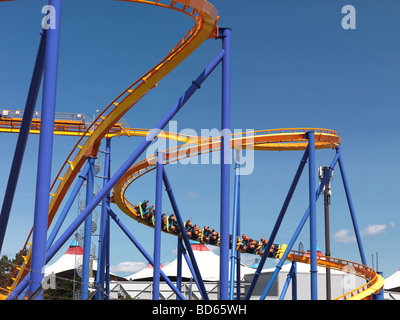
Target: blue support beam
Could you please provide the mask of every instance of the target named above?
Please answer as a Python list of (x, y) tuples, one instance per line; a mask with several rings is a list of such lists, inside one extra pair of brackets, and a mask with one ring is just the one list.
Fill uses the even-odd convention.
[[(107, 243), (105, 250), (106, 259), (105, 264), (106, 262), (105, 271), (105, 284), (106, 300), (110, 300), (110, 216), (108, 215), (106, 219), (107, 223), (106, 224), (105, 237), (106, 245)], [(109, 201), (106, 203), (109, 204)]]
[[(385, 291), (383, 287), (382, 289), (378, 294), (374, 294), (375, 298), (375, 300), (384, 300), (384, 291)], [(381, 275), (382, 277), (383, 275), (383, 273), (378, 271), (377, 270), (377, 274)]]
[[(279, 300), (284, 300), (287, 290), (291, 281), (297, 277), (295, 276), (296, 270), (296, 262), (292, 262), (292, 264), (291, 268), (289, 272), (280, 296)], [(291, 299), (293, 300), (297, 300), (298, 299)], [(291, 285), (294, 286), (294, 284)], [(293, 296), (291, 297), (293, 298)]]
[[(112, 218), (117, 224), (121, 229), (128, 237), (137, 248), (140, 252), (154, 268), (154, 261), (152, 258), (140, 244), (137, 240), (131, 233), (128, 229), (117, 216), (110, 208), (108, 208), (108, 212)], [(165, 274), (162, 270), (160, 270), (160, 274), (161, 276), (168, 285), (181, 300), (185, 300), (185, 299), (181, 292), (175, 287), (171, 281)]]
[[(182, 246), (183, 248), (182, 238), (178, 237), (177, 246), (177, 283), (176, 285), (179, 291), (181, 291), (182, 285), (182, 257), (183, 253)], [(179, 301), (179, 298), (178, 299)]]
[[(82, 273), (81, 298), (83, 300), (87, 300), (89, 295), (89, 281), (90, 267), (91, 245), (92, 223), (92, 213), (90, 213), (85, 220), (84, 227), (84, 239), (83, 250)], [(93, 197), (94, 175), (94, 166), (95, 158), (91, 157), (88, 157), (87, 161), (89, 168), (87, 177), (86, 192), (86, 205), (92, 201)]]
[(295, 262), (293, 262), (292, 266), (293, 270), (291, 275), (292, 289), (292, 300), (297, 300), (297, 263)]
[[(185, 259), (186, 262), (196, 284), (199, 289), (200, 287), (200, 283), (201, 279), (199, 280), (195, 271), (192, 262), (191, 264), (191, 260), (187, 253), (187, 251), (184, 246), (182, 241), (179, 245), (180, 246), (180, 250)], [(179, 289), (180, 291), (180, 288)]]
[(230, 169), (231, 155), (230, 136), (231, 132), (230, 127), (231, 105), (231, 30), (228, 28), (220, 28), (224, 53), (222, 64), (222, 115), (221, 128), (222, 132), (221, 141), (221, 180), (220, 227), (220, 279), (219, 286), (220, 300), (228, 300), (229, 282), (229, 224), (230, 202)]
[[(236, 270), (237, 268), (236, 275), (236, 281), (237, 283), (241, 283), (241, 254), (239, 250), (236, 250)], [(239, 237), (240, 233), (240, 191), (239, 194), (237, 208), (237, 231), (236, 233)], [(241, 290), (240, 286), (237, 286), (237, 295), (236, 293), (237, 298), (235, 299), (240, 300), (241, 300)], [(239, 189), (240, 187), (240, 181), (239, 183)]]
[[(33, 234), (32, 239), (31, 276), (30, 294), (34, 293), (41, 285), (43, 278), (43, 269), (45, 265), (48, 219), (52, 160), (54, 123), (56, 99), (60, 34), (61, 14), (61, 0), (50, 0), (49, 4), (55, 8), (55, 29), (47, 29), (46, 42), (46, 51), (41, 118), (41, 125), (39, 141), (39, 150), (36, 189)], [(37, 296), (38, 301), (42, 299), (42, 293)]]
[(89, 171), (89, 166), (87, 163), (79, 176), (78, 180), (67, 201), (56, 223), (53, 228), (51, 233), (47, 241), (46, 251), (50, 248), (54, 241), (61, 227), (79, 192), (81, 187), (82, 187), (83, 183), (86, 179), (87, 175)]
[[(110, 204), (110, 193), (108, 193), (106, 197), (104, 197), (102, 201), (101, 214), (100, 229), (99, 236), (98, 267), (96, 277), (96, 287), (99, 288), (100, 286), (100, 290), (97, 290), (95, 298), (97, 300), (104, 300), (104, 285), (106, 268), (107, 252), (109, 245), (107, 233), (108, 233), (109, 220), (109, 216), (107, 210)], [(103, 186), (107, 183), (110, 177), (111, 147), (111, 138), (107, 138), (106, 141), (105, 159), (104, 164), (104, 169)]]
[(157, 155), (156, 180), (156, 189), (155, 210), (154, 219), (155, 217), (154, 234), (154, 252), (153, 281), (153, 300), (159, 300), (160, 278), (160, 269), (161, 243), (162, 211), (162, 194), (163, 172), (164, 155), (161, 151)]
[(349, 208), (354, 229), (361, 258), (362, 262), (364, 265), (368, 265), (367, 263), (360, 233), (356, 216), (352, 199), (346, 173), (345, 170), (342, 157), (341, 152), (340, 146), (336, 148), (337, 152), (338, 155), (339, 153), (339, 165), (343, 183)]
[[(236, 242), (238, 234), (237, 235), (238, 227), (239, 202), (240, 192), (240, 171), (239, 156), (239, 152), (240, 151), (236, 150), (235, 173), (234, 199), (233, 212), (232, 240), (231, 251), (231, 256), (230, 263), (231, 261), (230, 270), (230, 284), (229, 299), (234, 301), (234, 293), (235, 275), (236, 257), (237, 259), (236, 252)], [(236, 283), (237, 287), (240, 287), (240, 276)], [(238, 264), (237, 272), (240, 272), (240, 265)]]
[(12, 205), (17, 185), (26, 147), (32, 120), (43, 75), (45, 58), (46, 42), (46, 30), (41, 30), (41, 38), (35, 64), (25, 107), (20, 130), (11, 167), (0, 215), (0, 253), (1, 253)]
[(318, 300), (317, 285), (317, 238), (316, 240), (317, 232), (316, 202), (315, 185), (316, 181), (315, 152), (315, 136), (313, 131), (309, 131), (306, 135), (308, 140), (309, 164), (309, 197), (310, 219), (310, 252), (311, 292), (311, 300)]
[[(106, 300), (110, 300), (110, 216), (108, 213), (108, 209), (110, 206), (111, 198), (111, 194), (109, 191), (107, 195), (102, 201), (102, 205), (107, 207), (105, 211), (107, 214), (105, 218), (105, 228), (103, 229), (102, 254), (105, 250), (105, 286)], [(107, 143), (106, 150), (106, 154), (105, 161), (108, 168), (107, 172), (105, 169), (106, 177), (103, 186), (110, 180), (111, 172), (111, 138)]]
[(181, 234), (193, 266), (196, 277), (193, 277), (198, 280), (197, 284), (203, 299), (208, 301), (208, 295), (202, 279), (201, 274), (199, 269), (187, 234), (185, 230), (184, 224), (175, 198), (173, 193), (171, 184), (170, 184), (165, 168), (163, 174), (163, 179), (166, 190), (178, 224), (179, 229), (181, 230)]

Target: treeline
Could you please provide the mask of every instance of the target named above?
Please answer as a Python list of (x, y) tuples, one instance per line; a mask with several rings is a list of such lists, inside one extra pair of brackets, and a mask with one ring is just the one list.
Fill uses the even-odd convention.
[(7, 255), (3, 255), (0, 260), (0, 287), (4, 289), (6, 285), (14, 266), (17, 264), (18, 259), (20, 256), (22, 251), (18, 252), (13, 259), (10, 259)]

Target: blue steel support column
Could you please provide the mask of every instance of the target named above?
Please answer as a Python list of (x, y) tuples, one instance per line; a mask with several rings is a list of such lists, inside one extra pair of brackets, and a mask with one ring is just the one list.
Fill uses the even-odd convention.
[(105, 234), (107, 246), (106, 244), (106, 254), (105, 252), (106, 257), (105, 262), (106, 262), (105, 269), (105, 279), (106, 285), (105, 289), (106, 295), (106, 300), (110, 300), (110, 218), (109, 214), (106, 220), (107, 221), (106, 226), (106, 234)]
[(71, 236), (86, 218), (109, 192), (123, 175), (137, 160), (151, 143), (158, 134), (179, 111), (195, 92), (199, 89), (201, 85), (215, 69), (221, 61), (224, 54), (224, 50), (221, 50), (218, 54), (191, 85), (178, 101), (169, 111), (143, 141), (139, 145), (136, 149), (121, 166), (87, 206), (81, 213), (70, 225), (48, 251), (46, 257), (46, 262), (50, 261), (50, 260)]
[[(88, 300), (89, 286), (90, 260), (91, 249), (92, 217), (91, 212), (87, 217), (85, 221), (84, 228), (84, 241), (83, 250), (82, 273), (81, 298), (83, 300)], [(95, 158), (91, 157), (87, 158), (89, 169), (87, 177), (86, 198), (86, 205), (92, 201), (93, 195), (94, 173), (94, 164)]]
[(339, 154), (339, 165), (341, 173), (343, 183), (348, 203), (349, 208), (354, 229), (360, 254), (362, 261), (363, 265), (367, 265), (367, 260), (366, 260), (361, 237), (357, 221), (353, 204), (350, 192), (349, 185), (347, 180), (347, 176), (345, 172), (343, 161), (340, 149), (340, 146), (336, 148), (337, 154)]
[(190, 258), (187, 253), (187, 251), (184, 247), (182, 242), (179, 243), (180, 249), (180, 250), (186, 261), (188, 267), (191, 272), (192, 275), (194, 280), (195, 280), (196, 285), (199, 287), (199, 283), (200, 283), (195, 271), (194, 270), (193, 265), (191, 262)]
[(247, 300), (249, 300), (251, 296), (260, 274), (262, 270), (271, 248), (286, 212), (289, 205), (292, 197), (307, 161), (308, 155), (308, 147), (304, 153), (293, 180), (281, 210), (277, 219), (274, 227), (268, 241), (267, 246), (261, 258), (258, 266), (245, 298)]
[[(376, 295), (376, 300), (384, 300), (384, 288), (382, 288), (382, 290), (377, 294)], [(378, 272), (377, 270), (377, 274), (379, 274), (379, 275), (383, 276), (383, 272)]]
[[(137, 248), (140, 252), (154, 268), (154, 262), (150, 255), (145, 250), (131, 233), (128, 229), (117, 216), (110, 208), (108, 208), (108, 212), (112, 218), (117, 224), (121, 229), (128, 237), (131, 241)], [(160, 273), (161, 277), (164, 279), (169, 286), (174, 292), (181, 300), (185, 300), (185, 299), (181, 292), (175, 287), (171, 281), (165, 274), (161, 268)]]
[(30, 271), (19, 283), (16, 287), (9, 295), (6, 300), (15, 300), (19, 298), (19, 297), (29, 285), (30, 277)]
[[(296, 240), (307, 220), (310, 215), (310, 207), (308, 207), (300, 222), (291, 239), (287, 246), (287, 247), (281, 258), (264, 291), (259, 300), (264, 300), (268, 292), (276, 278), (279, 272), (286, 260), (288, 255), (294, 244)], [(316, 192), (316, 200), (318, 199), (336, 164), (338, 161), (340, 155), (336, 154), (322, 180)]]
[[(236, 250), (236, 243), (238, 224), (238, 218), (240, 190), (240, 173), (239, 154), (239, 150), (236, 150), (235, 173), (235, 185), (234, 194), (233, 223), (232, 230), (233, 228), (232, 235), (231, 255), (230, 276), (230, 284), (229, 299), (234, 301), (234, 286), (235, 282)], [(240, 286), (240, 279), (236, 284), (239, 289)]]
[[(33, 233), (32, 242), (31, 277), (30, 294), (36, 291), (40, 286), (43, 279), (43, 269), (45, 265), (47, 233), (50, 189), (51, 179), (51, 169), (53, 145), (53, 137), (57, 84), (61, 14), (61, 0), (50, 0), (50, 4), (55, 8), (55, 29), (47, 29), (45, 68), (43, 87), (43, 92), (39, 149), (36, 190)], [(43, 299), (42, 294), (38, 294), (37, 299)]]
[(7, 185), (0, 216), (0, 253), (1, 253), (8, 222), (18, 180), (28, 138), (32, 119), (42, 79), (44, 67), (46, 42), (46, 32), (41, 30), (41, 38), (34, 69), (23, 115), (20, 131), (17, 142)]
[(58, 233), (72, 205), (76, 198), (77, 194), (78, 194), (83, 183), (86, 179), (89, 169), (89, 168), (88, 164), (86, 164), (77, 182), (66, 203), (63, 210), (60, 215), (47, 241), (46, 251), (47, 250), (51, 247), (52, 243), (53, 245), (54, 240)]
[(220, 228), (220, 280), (219, 284), (220, 300), (228, 300), (229, 282), (229, 229), (230, 195), (230, 165), (231, 157), (230, 134), (231, 94), (231, 30), (228, 28), (221, 28), (223, 48), (225, 52), (222, 62), (222, 116), (221, 127), (222, 131), (221, 142), (221, 197)]
[(287, 278), (281, 293), (279, 300), (284, 300), (287, 290), (291, 281), (292, 281), (296, 266), (296, 262), (292, 262), (292, 265), (290, 270), (287, 276)]
[[(236, 276), (236, 282), (239, 283), (241, 282), (241, 254), (239, 250), (236, 250), (236, 269), (237, 267)], [(237, 214), (237, 231), (236, 233), (239, 237), (240, 233), (240, 191), (239, 193), (238, 201)], [(237, 287), (237, 300), (241, 300), (241, 292), (240, 287), (241, 286)], [(240, 181), (239, 183), (239, 189), (240, 187)]]
[[(110, 300), (110, 216), (108, 211), (110, 206), (110, 193), (109, 191), (105, 202), (103, 202), (103, 206), (106, 203), (107, 207), (106, 213), (107, 212), (105, 232), (105, 240), (106, 244), (105, 249), (105, 280), (106, 284), (105, 288), (106, 296), (106, 300)], [(108, 164), (107, 181), (111, 180), (110, 179), (111, 171), (111, 153), (110, 155), (111, 149), (110, 150), (111, 139), (108, 144), (109, 148), (108, 149)]]
[(155, 217), (154, 234), (154, 255), (153, 278), (153, 300), (159, 300), (160, 278), (160, 270), (161, 238), (161, 223), (162, 199), (163, 167), (163, 159), (164, 155), (161, 151), (157, 155), (156, 180), (156, 189), (155, 210), (154, 219)]
[(318, 300), (317, 289), (317, 241), (316, 237), (317, 233), (316, 218), (316, 205), (315, 182), (316, 175), (315, 170), (315, 136), (313, 131), (308, 131), (307, 135), (309, 150), (309, 195), (310, 217), (310, 257), (311, 279), (311, 300)]
[[(177, 283), (176, 285), (178, 290), (181, 291), (182, 285), (182, 249), (181, 249), (183, 245), (182, 243), (182, 239), (179, 237), (178, 236), (177, 247)], [(179, 298), (178, 299), (179, 301)]]
[[(96, 300), (104, 300), (104, 286), (105, 274), (106, 256), (107, 248), (109, 244), (107, 240), (107, 219), (109, 216), (107, 212), (107, 207), (109, 206), (110, 198), (110, 194), (106, 194), (108, 195), (102, 200), (101, 217), (100, 226), (99, 241), (98, 266), (96, 277), (96, 287), (101, 287), (96, 293)], [(107, 183), (110, 177), (110, 163), (111, 159), (110, 150), (111, 138), (106, 138), (106, 149), (105, 154), (104, 169), (103, 186)]]
[(292, 283), (292, 300), (297, 300), (297, 262), (293, 262), (293, 266)]
[(202, 296), (203, 300), (209, 300), (208, 295), (201, 276), (200, 271), (195, 258), (188, 236), (186, 232), (184, 232), (185, 229), (183, 221), (173, 193), (172, 188), (165, 170), (164, 168), (163, 173), (163, 178), (165, 187), (172, 207), (175, 214), (176, 220), (178, 224), (179, 229), (183, 231), (181, 234), (193, 266), (193, 269), (196, 275), (194, 278), (196, 279), (196, 283)]

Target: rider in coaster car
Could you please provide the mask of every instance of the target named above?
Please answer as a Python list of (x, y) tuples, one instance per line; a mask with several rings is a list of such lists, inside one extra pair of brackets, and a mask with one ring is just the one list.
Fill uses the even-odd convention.
[(190, 240), (192, 238), (193, 232), (193, 226), (189, 218), (184, 224), (185, 229), (187, 234)]
[(213, 228), (210, 233), (210, 238), (209, 243), (214, 245), (217, 244), (218, 240), (218, 234)]
[(155, 210), (154, 211), (154, 206), (152, 205), (151, 207), (147, 207), (145, 211), (143, 213), (143, 219), (144, 219), (149, 222), (151, 222), (151, 220), (154, 214)]
[(175, 233), (178, 233), (179, 231), (179, 227), (175, 216), (173, 215), (175, 214), (171, 214), (168, 220), (169, 224), (169, 230)]
[(193, 227), (193, 236), (194, 240), (198, 240), (199, 234), (200, 236), (200, 228), (195, 224)]
[(201, 242), (204, 243), (209, 243), (209, 239), (210, 229), (208, 226), (204, 226), (203, 231), (202, 229), (202, 233)]
[(167, 226), (167, 220), (166, 215), (167, 214), (163, 213), (161, 218), (162, 224), (162, 229), (166, 230)]
[(250, 238), (249, 238), (247, 242), (247, 252), (250, 253), (254, 253), (256, 246), (256, 241)]

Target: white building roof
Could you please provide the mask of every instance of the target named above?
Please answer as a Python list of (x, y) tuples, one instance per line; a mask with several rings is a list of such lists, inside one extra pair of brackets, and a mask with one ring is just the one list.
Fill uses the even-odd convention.
[[(52, 273), (56, 274), (70, 270), (77, 269), (82, 263), (83, 251), (82, 247), (78, 246), (75, 239), (70, 245), (66, 252), (56, 261), (52, 264), (45, 267), (45, 274), (48, 275)], [(93, 270), (97, 270), (97, 261), (93, 260)]]
[(395, 291), (400, 292), (400, 269), (393, 274), (387, 278), (385, 278), (384, 289), (387, 290)]
[[(206, 245), (202, 244), (194, 243), (191, 246), (198, 266), (200, 271), (201, 276), (204, 281), (219, 281), (219, 273), (220, 257), (209, 249)], [(153, 277), (153, 268), (148, 266), (144, 269), (125, 278), (129, 280), (133, 280), (148, 279)], [(162, 270), (168, 277), (177, 277), (177, 258), (175, 260), (163, 267)], [(191, 272), (183, 256), (182, 258), (182, 278), (189, 279), (193, 277)], [(241, 266), (241, 276), (244, 276), (246, 274), (254, 274), (255, 269), (250, 268), (245, 266)]]
[[(83, 248), (77, 245), (77, 241), (73, 240), (70, 245), (66, 252), (56, 261), (52, 264), (45, 267), (45, 271), (44, 272), (46, 276), (47, 276), (53, 273), (57, 275), (57, 274), (68, 271), (75, 270), (81, 270), (82, 266), (83, 256)], [(98, 271), (97, 270), (97, 260), (92, 258), (91, 263), (91, 267), (94, 272)], [(114, 274), (110, 272), (111, 279), (116, 279), (121, 280), (125, 278)]]

